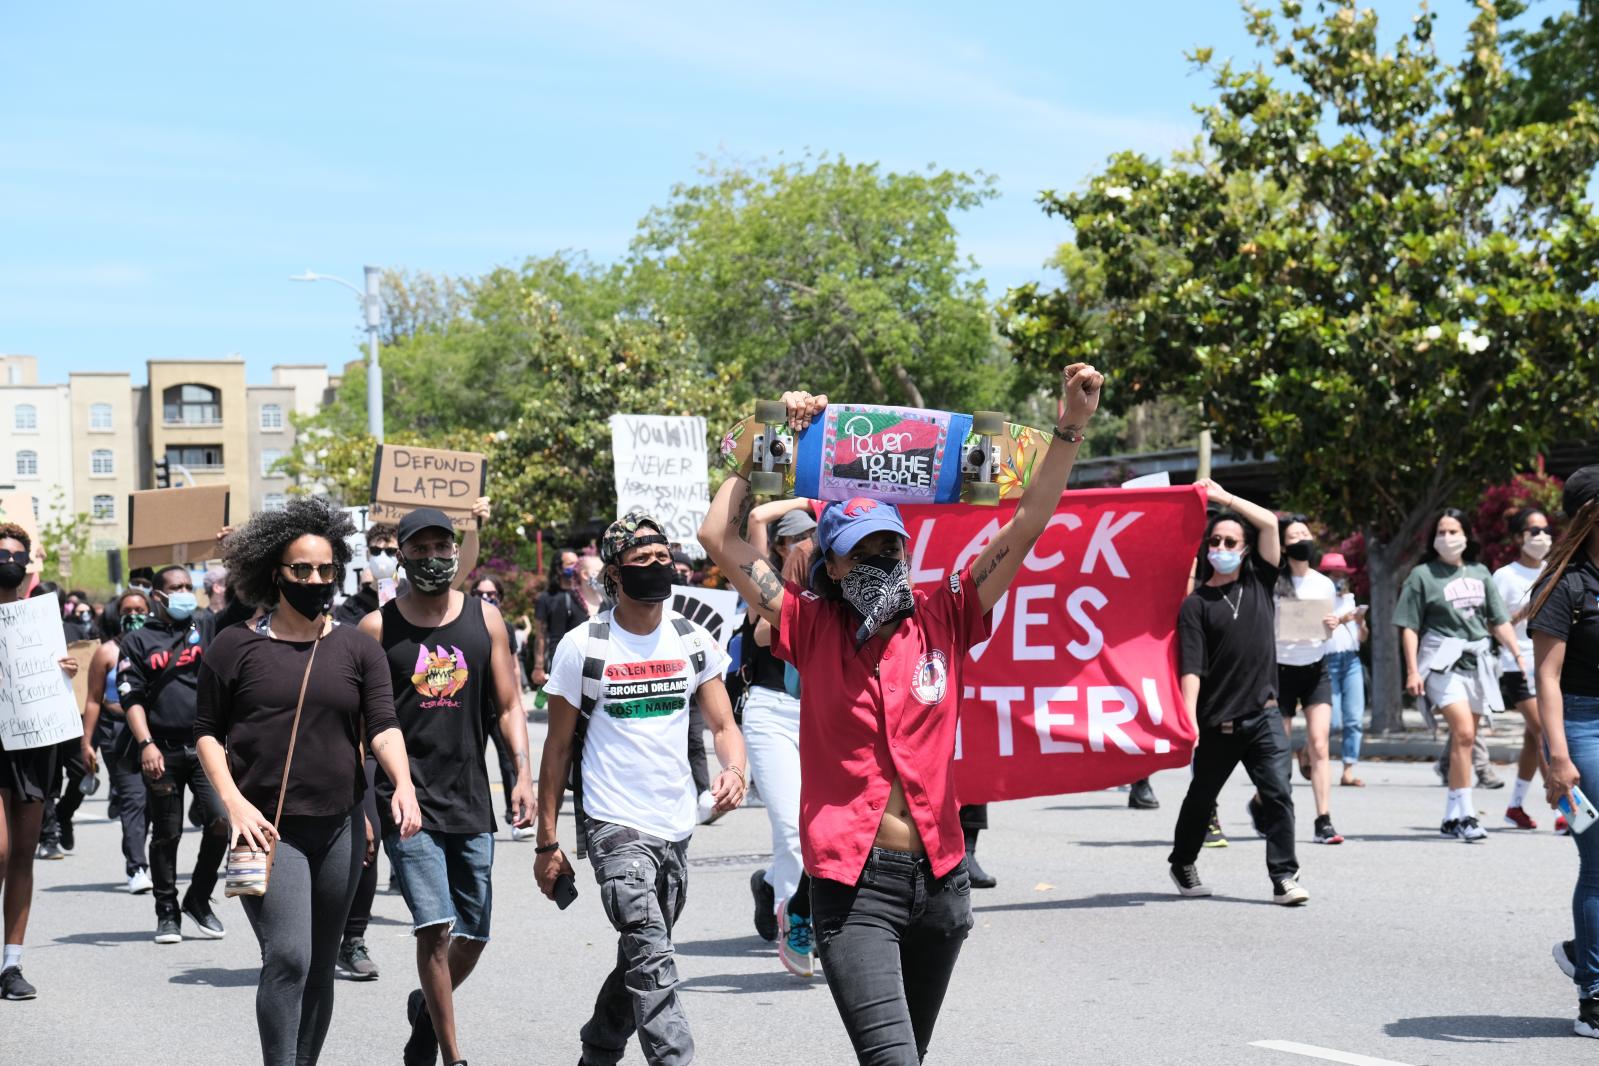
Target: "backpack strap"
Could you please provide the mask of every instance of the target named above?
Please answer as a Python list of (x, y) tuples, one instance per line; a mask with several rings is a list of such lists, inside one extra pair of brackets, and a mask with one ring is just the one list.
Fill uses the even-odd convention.
[(1580, 574), (1573, 568), (1568, 568), (1562, 576), (1562, 582), (1564, 590), (1571, 605), (1571, 626), (1574, 630), (1580, 623), (1582, 618), (1586, 594), (1586, 590)]
[(581, 859), (587, 856), (587, 831), (582, 799), (582, 778), (583, 748), (590, 720), (603, 690), (604, 671), (608, 654), (611, 619), (608, 611), (585, 623), (585, 654), (577, 719), (574, 729), (569, 785), (573, 794), (576, 829), (576, 856)]
[(705, 643), (707, 636), (702, 628), (674, 611), (671, 615), (671, 622), (675, 630), (688, 648), (695, 677), (703, 673), (708, 659)]

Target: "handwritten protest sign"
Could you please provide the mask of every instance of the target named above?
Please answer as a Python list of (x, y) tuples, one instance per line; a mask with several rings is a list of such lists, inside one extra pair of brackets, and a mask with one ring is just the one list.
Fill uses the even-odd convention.
[(686, 552), (696, 558), (703, 556), (696, 534), (709, 508), (706, 421), (698, 416), (618, 415), (610, 416), (615, 473), (618, 517), (634, 507), (644, 507), (661, 522), (667, 539), (683, 544)]
[(67, 653), (61, 622), (61, 607), (56, 593), (0, 605), (0, 744), (10, 751), (42, 747), (82, 737), (82, 723), (75, 700), (73, 686), (58, 664)]
[(378, 444), (373, 466), (372, 503), (367, 510), (367, 521), (373, 523), (397, 523), (405, 514), (422, 507), (436, 507), (449, 516), (457, 529), (476, 528), (471, 509), (477, 498), (485, 494), (486, 476), (486, 459), (482, 454), (405, 445)]
[(221, 548), (214, 537), (229, 521), (230, 495), (227, 485), (215, 485), (138, 491), (129, 494), (129, 539), (128, 566), (132, 567), (199, 564), (221, 556)]
[(1291, 644), (1319, 644), (1327, 640), (1330, 634), (1324, 622), (1325, 617), (1334, 612), (1334, 602), (1331, 598), (1303, 600), (1283, 598), (1278, 601), (1278, 640)]

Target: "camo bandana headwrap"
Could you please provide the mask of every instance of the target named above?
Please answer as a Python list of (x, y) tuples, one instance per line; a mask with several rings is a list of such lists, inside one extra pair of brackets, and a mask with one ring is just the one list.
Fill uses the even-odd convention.
[[(670, 544), (663, 534), (659, 521), (642, 508), (634, 508), (608, 526), (602, 537), (600, 547), (601, 560), (606, 564), (619, 564), (624, 553), (633, 546), (652, 544)], [(641, 535), (640, 530), (646, 528), (652, 532)]]

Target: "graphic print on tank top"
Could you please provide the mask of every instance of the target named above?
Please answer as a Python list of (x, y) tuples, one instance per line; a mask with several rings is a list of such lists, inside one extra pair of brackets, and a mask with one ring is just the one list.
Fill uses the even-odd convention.
[(606, 684), (604, 709), (609, 716), (616, 719), (636, 720), (669, 716), (683, 710), (687, 705), (690, 681), (685, 672), (687, 664), (684, 659), (658, 659), (645, 661), (608, 664), (605, 670)]
[(455, 709), (462, 705), (452, 698), (465, 687), (470, 677), (470, 673), (464, 652), (457, 646), (436, 645), (430, 649), (426, 644), (419, 644), (415, 669), (410, 679), (416, 691), (423, 699), (419, 706), (426, 708), (447, 707)]

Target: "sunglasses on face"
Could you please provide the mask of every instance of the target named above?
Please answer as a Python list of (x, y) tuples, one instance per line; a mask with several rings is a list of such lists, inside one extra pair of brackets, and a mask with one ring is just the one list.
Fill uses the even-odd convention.
[(383, 555), (393, 558), (399, 557), (399, 550), (397, 547), (388, 547), (384, 548), (368, 548), (368, 556)]
[(480, 599), (492, 605), (498, 606), (500, 601), (499, 595), (491, 591), (484, 592), (474, 592), (473, 595)]
[(1242, 547), (1244, 542), (1237, 538), (1212, 535), (1207, 542), (1209, 547), (1214, 548), (1220, 548), (1229, 550)]
[(308, 583), (313, 572), (320, 577), (323, 583), (332, 583), (338, 570), (334, 563), (321, 564), (301, 563), (279, 564), (285, 569), (289, 571), (298, 583)]
[(22, 551), (8, 551), (0, 550), (0, 565), (8, 563), (20, 563), (26, 565), (30, 560), (29, 553)]
[(1546, 534), (1550, 531), (1548, 526), (1529, 526), (1524, 528), (1524, 533), (1529, 536), (1534, 536), (1542, 534)]

